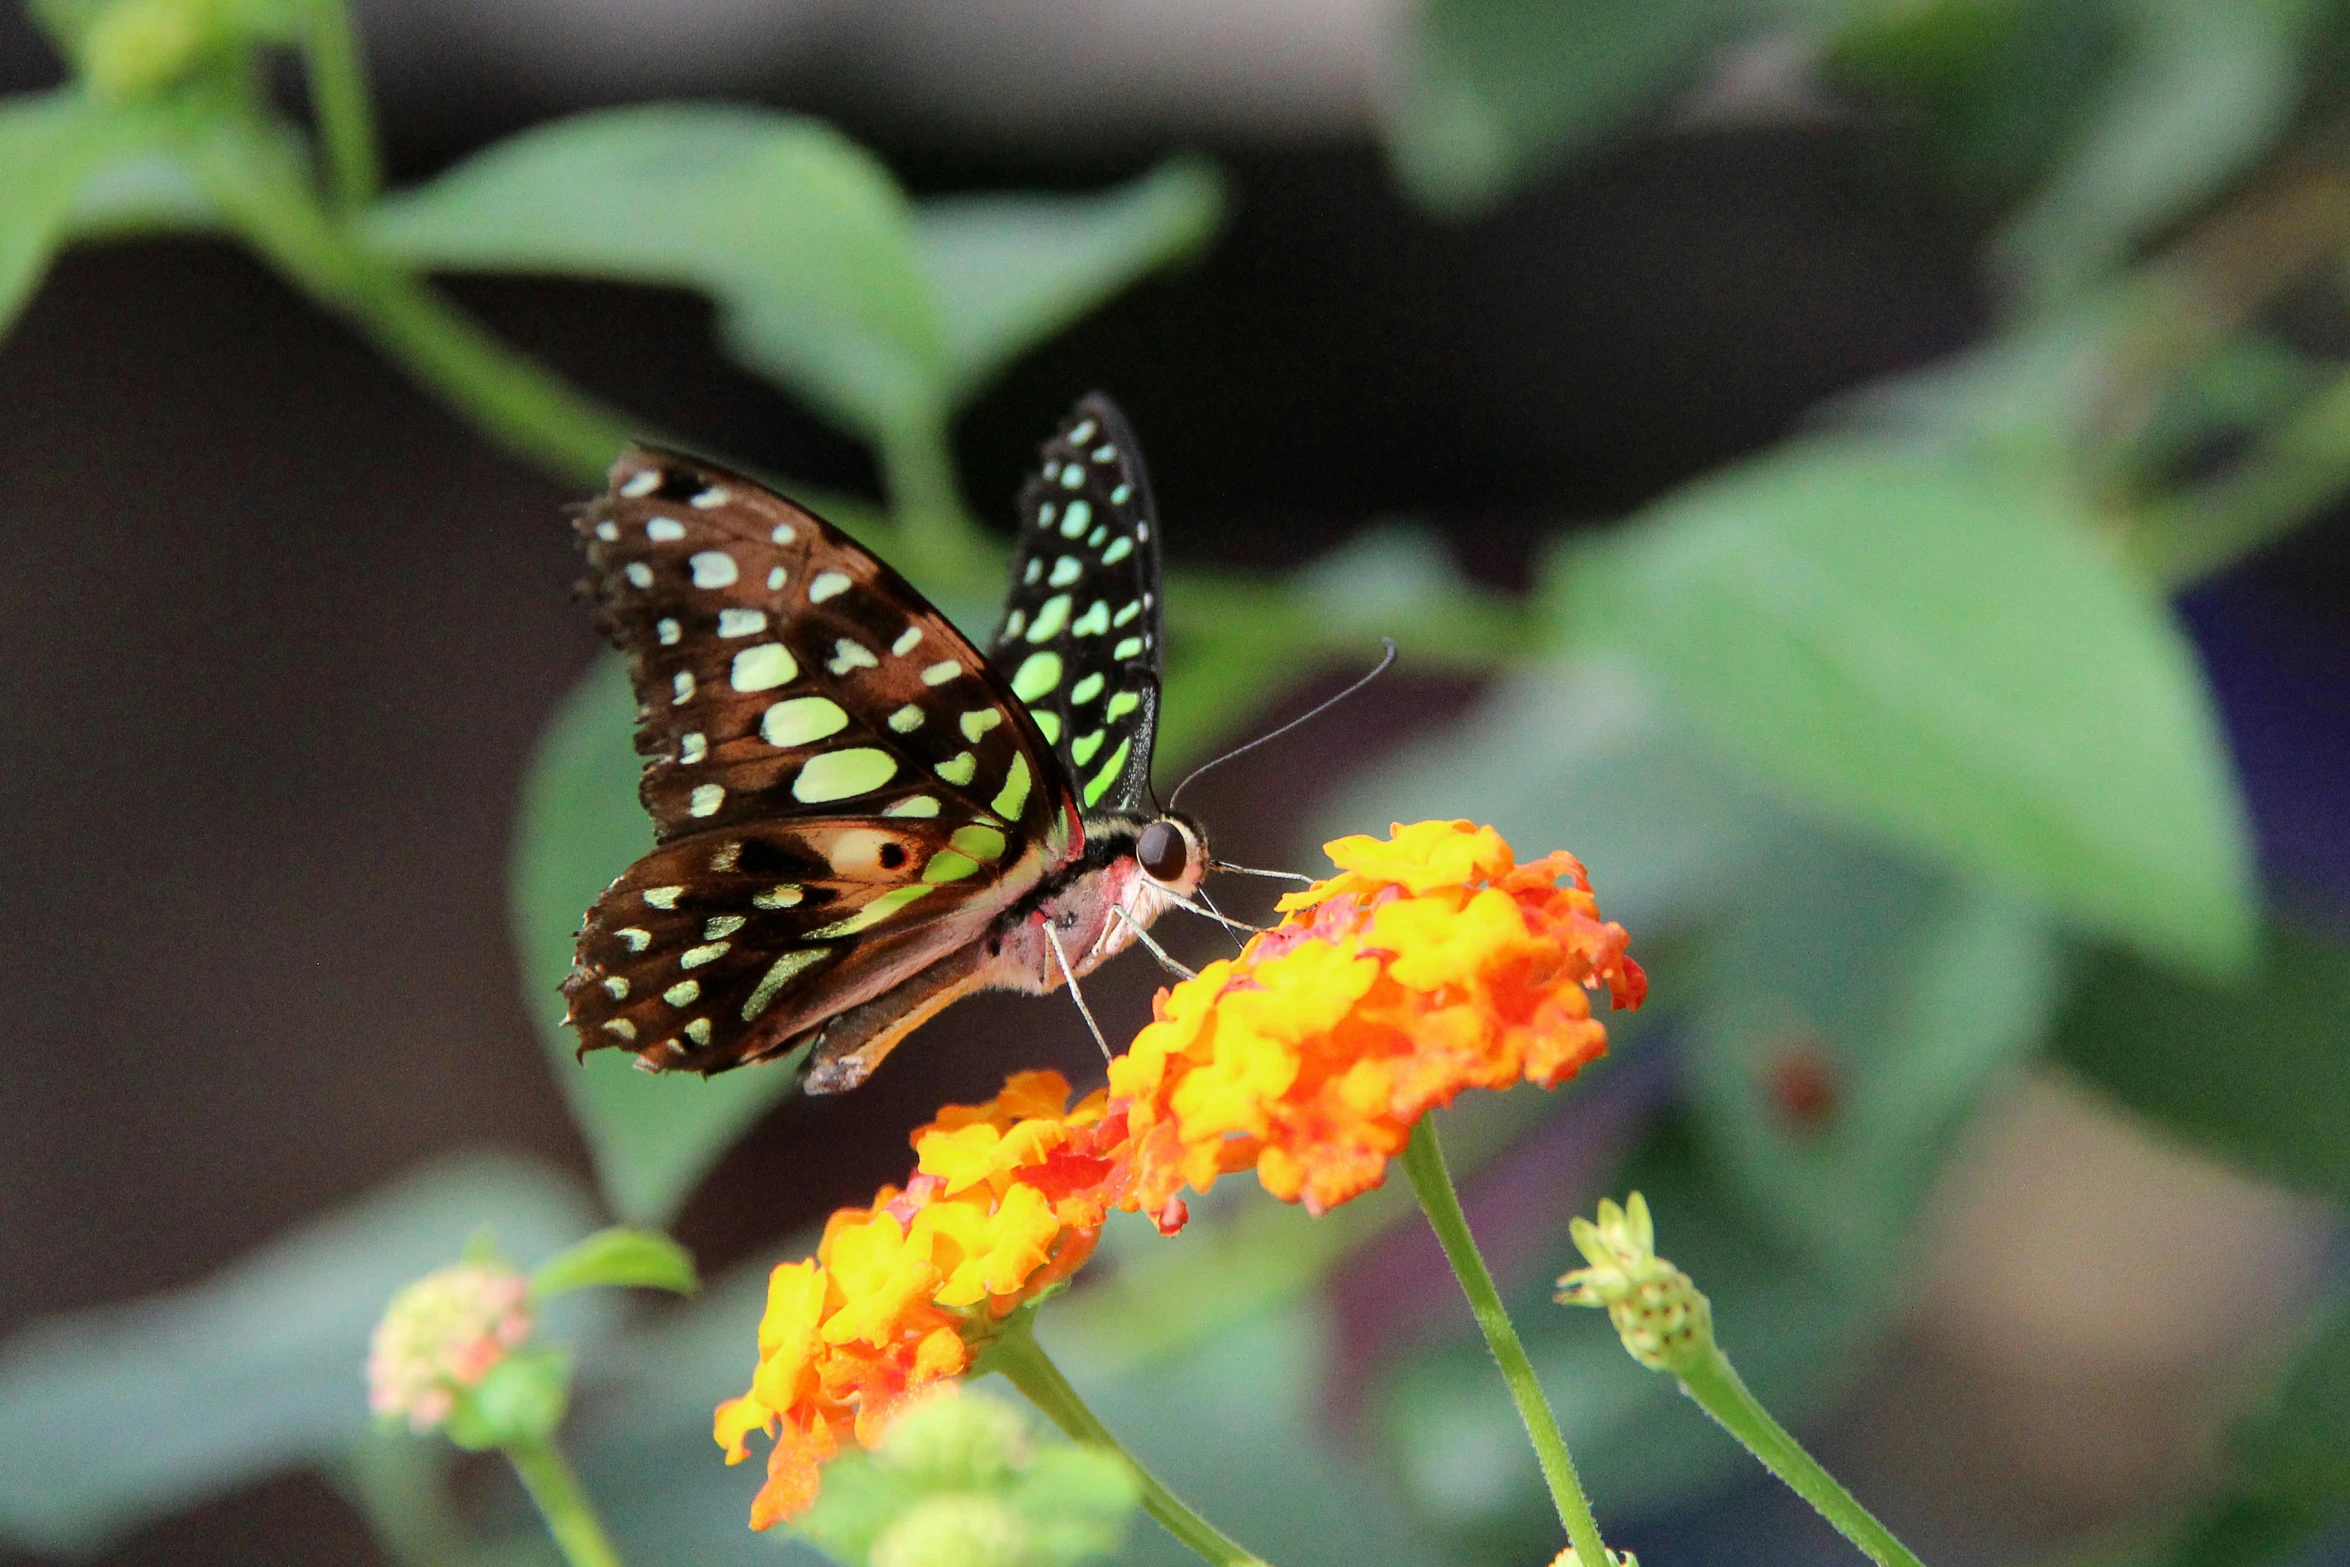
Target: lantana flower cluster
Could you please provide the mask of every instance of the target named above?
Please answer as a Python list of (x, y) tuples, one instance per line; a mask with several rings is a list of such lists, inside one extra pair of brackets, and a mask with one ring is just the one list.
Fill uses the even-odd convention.
[(486, 1262), (465, 1262), (441, 1268), (406, 1286), (394, 1298), (373, 1333), (367, 1367), (370, 1409), (379, 1419), (402, 1419), (418, 1433), (435, 1429), (451, 1415), (459, 1395), (478, 1385), (491, 1369), (528, 1338), (532, 1329), (528, 1279), (508, 1266)]
[(1471, 1087), (1556, 1086), (1606, 1049), (1587, 991), (1604, 983), (1616, 1007), (1638, 1006), (1646, 988), (1622, 927), (1602, 921), (1581, 863), (1561, 852), (1520, 866), (1497, 831), (1465, 822), (1425, 822), (1325, 846), (1340, 874), (1282, 899), (1280, 924), (1155, 999), (1154, 1020), (1110, 1067), (1108, 1089), (1068, 1105), (1069, 1085), (1055, 1072), (1016, 1074), (989, 1104), (950, 1108), (912, 1136), (917, 1168), (904, 1191), (885, 1187), (871, 1205), (834, 1214), (816, 1257), (773, 1270), (750, 1392), (718, 1407), (714, 1436), (737, 1463), (754, 1429), (776, 1438), (751, 1522), (762, 1529), (813, 1502), (821, 1465), (847, 1436), (870, 1448), (907, 1398), (966, 1372), (1005, 1316), (1065, 1281), (1090, 1254), (1109, 1209), (1145, 1212), (1167, 1234), (1184, 1225), (1183, 1188), (1206, 1192), (1218, 1176), (1253, 1168), (1269, 1192), (1319, 1213), (1377, 1186), (1421, 1116)]
[(1067, 1279), (1090, 1254), (1117, 1190), (1124, 1118), (1106, 1116), (1102, 1092), (1068, 1108), (1069, 1086), (1056, 1072), (1016, 1074), (997, 1098), (981, 1106), (951, 1106), (912, 1136), (918, 1169), (904, 1190), (885, 1186), (868, 1207), (839, 1210), (828, 1223), (816, 1257), (774, 1268), (758, 1336), (759, 1362), (749, 1392), (718, 1407), (713, 1433), (732, 1464), (745, 1458), (749, 1433), (763, 1429), (776, 1439), (750, 1521), (762, 1529), (805, 1508), (817, 1496), (819, 1467), (848, 1435), (870, 1449), (906, 1401), (965, 1372), (993, 1324)]

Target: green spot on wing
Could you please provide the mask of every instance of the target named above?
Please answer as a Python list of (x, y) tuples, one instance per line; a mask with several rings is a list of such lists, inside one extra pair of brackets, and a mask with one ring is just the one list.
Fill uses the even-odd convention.
[(922, 880), (927, 883), (940, 883), (962, 879), (976, 873), (980, 867), (977, 861), (952, 849), (939, 851), (930, 858), (922, 874)]
[(1141, 700), (1138, 694), (1128, 691), (1121, 691), (1110, 698), (1106, 710), (1106, 716), (1113, 721), (1138, 708)]
[(1005, 849), (1007, 841), (1005, 834), (996, 828), (974, 824), (957, 829), (948, 840), (954, 849), (981, 862), (992, 862), (1000, 858)]
[[(1012, 681), (1013, 692), (1024, 701), (1032, 702), (1052, 691), (1060, 683), (1063, 667), (1062, 657), (1052, 651), (1041, 651), (1030, 655), (1022, 662)], [(1063, 599), (1055, 601), (1062, 603), (1065, 616), (1067, 600)]]
[(803, 803), (823, 803), (861, 795), (890, 781), (897, 769), (897, 760), (887, 752), (872, 747), (856, 747), (822, 753), (809, 759), (793, 782), (792, 795)]
[(1088, 807), (1095, 805), (1114, 783), (1126, 763), (1131, 747), (1131, 737), (1122, 740), (1102, 767), (1086, 785), (1084, 800)]
[(1106, 730), (1096, 729), (1075, 739), (1070, 746), (1071, 759), (1080, 767), (1089, 764), (1106, 739)]
[(1038, 611), (1034, 622), (1026, 632), (1026, 639), (1033, 643), (1043, 643), (1058, 635), (1067, 624), (1074, 598), (1066, 593), (1056, 595), (1047, 601)]

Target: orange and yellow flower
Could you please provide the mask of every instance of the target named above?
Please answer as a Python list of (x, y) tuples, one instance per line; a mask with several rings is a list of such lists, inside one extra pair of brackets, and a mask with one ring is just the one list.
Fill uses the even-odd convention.
[(869, 1447), (908, 1398), (963, 1373), (997, 1321), (1068, 1277), (1089, 1256), (1115, 1194), (1112, 1179), (1124, 1138), (1122, 1117), (1107, 1117), (1101, 1092), (1067, 1108), (1069, 1085), (1055, 1072), (1017, 1074), (988, 1105), (950, 1108), (912, 1136), (918, 1169), (904, 1190), (885, 1186), (870, 1206), (835, 1212), (814, 1258), (774, 1268), (758, 1336), (758, 1364), (748, 1393), (718, 1406), (713, 1429), (731, 1464), (746, 1458), (749, 1433), (765, 1429), (775, 1440), (750, 1522), (762, 1529), (805, 1508), (817, 1495), (819, 1467), (848, 1436)]
[(1419, 1117), (1471, 1087), (1555, 1086), (1606, 1049), (1586, 991), (1604, 982), (1616, 1007), (1638, 1006), (1646, 988), (1622, 927), (1601, 920), (1581, 863), (1561, 852), (1521, 866), (1496, 831), (1462, 822), (1426, 822), (1327, 845), (1339, 875), (1282, 899), (1283, 922), (1155, 1000), (1155, 1019), (1110, 1067), (1109, 1088), (1068, 1106), (1069, 1086), (1056, 1072), (1018, 1073), (989, 1104), (948, 1107), (912, 1137), (917, 1166), (905, 1189), (884, 1188), (870, 1206), (835, 1213), (815, 1257), (773, 1270), (751, 1390), (717, 1408), (714, 1433), (732, 1463), (744, 1459), (753, 1429), (776, 1438), (751, 1523), (763, 1529), (815, 1500), (819, 1468), (846, 1436), (870, 1447), (909, 1397), (964, 1373), (1005, 1316), (1068, 1278), (1090, 1254), (1111, 1207), (1144, 1212), (1169, 1234), (1184, 1224), (1183, 1187), (1206, 1191), (1218, 1175), (1254, 1168), (1268, 1191), (1321, 1212), (1379, 1184)]
[(1378, 1185), (1419, 1117), (1471, 1087), (1501, 1088), (1522, 1080), (1553, 1086), (1605, 1051), (1605, 1027), (1592, 1016), (1587, 989), (1604, 982), (1616, 1007), (1637, 1007), (1646, 987), (1621, 926), (1602, 921), (1581, 863), (1561, 852), (1521, 866), (1497, 831), (1462, 821), (1396, 825), (1389, 840), (1350, 836), (1326, 846), (1339, 875), (1282, 899), (1283, 922), (1159, 998), (1156, 1018), (1110, 1068), (1111, 1101), (1128, 1115), (1135, 1172), (1123, 1206), (1149, 1212), (1168, 1230), (1181, 1224), (1180, 1188), (1208, 1189), (1217, 1175), (1253, 1167), (1272, 1194), (1321, 1212)]

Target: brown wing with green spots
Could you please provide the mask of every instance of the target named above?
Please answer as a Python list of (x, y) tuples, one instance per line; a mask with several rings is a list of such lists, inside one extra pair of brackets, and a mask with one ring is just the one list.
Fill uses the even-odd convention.
[(612, 885), (591, 911), (565, 991), (582, 1048), (629, 1047), (651, 1067), (715, 1071), (784, 1049), (796, 1033), (891, 986), (979, 932), (1074, 841), (1075, 809), (1060, 767), (1028, 714), (967, 640), (895, 572), (828, 524), (749, 479), (675, 453), (633, 447), (613, 466), (610, 490), (577, 519), (602, 629), (628, 658), (639, 709), (637, 748), (647, 759), (640, 788), (660, 845)]
[(1097, 392), (1083, 397), (1041, 451), (1040, 464), (1023, 486), (1005, 621), (994, 638), (991, 657), (1062, 760), (1085, 809), (1147, 809), (1155, 721), (1161, 683), (1160, 542), (1142, 454), (1123, 416), (1107, 396)]

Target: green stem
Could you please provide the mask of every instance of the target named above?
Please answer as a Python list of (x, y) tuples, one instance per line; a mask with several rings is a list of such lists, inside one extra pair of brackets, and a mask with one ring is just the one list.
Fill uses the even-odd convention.
[(376, 128), (365, 67), (347, 0), (310, 0), (305, 55), (310, 91), (336, 203), (343, 211), (355, 210), (374, 200), (381, 188), (381, 169)]
[(2128, 549), (2151, 577), (2174, 590), (2217, 572), (2293, 529), (2350, 485), (2350, 373), (2315, 394), (2262, 439), (2230, 473), (2212, 483), (2154, 505), (2128, 535)]
[(1583, 1567), (1603, 1567), (1608, 1562), (1598, 1529), (1556, 1420), (1476, 1245), (1449, 1174), (1431, 1116), (1424, 1115), (1415, 1127), (1401, 1162), (1495, 1358), (1531, 1440), (1559, 1517)]
[(1922, 1567), (1917, 1558), (1801, 1447), (1752, 1395), (1720, 1349), (1709, 1341), (1690, 1366), (1677, 1369), (1683, 1386), (1699, 1405), (1772, 1472), (1807, 1501), (1842, 1534), (1881, 1567)]
[(312, 297), (356, 325), (413, 378), (519, 455), (587, 485), (600, 484), (606, 467), (630, 437), (630, 426), (615, 412), (573, 390), (564, 381), (493, 337), (422, 282), (365, 251), (342, 222), (324, 209), (295, 161), (269, 131), (246, 125), (194, 149), (197, 172), (233, 229)]
[(877, 443), (885, 492), (900, 534), (910, 551), (935, 562), (947, 570), (959, 570), (983, 549), (960, 498), (946, 422), (942, 417), (918, 420), (884, 433)]
[(1031, 1318), (1023, 1314), (986, 1350), (980, 1369), (999, 1372), (1070, 1438), (1105, 1449), (1124, 1461), (1139, 1483), (1144, 1508), (1177, 1539), (1207, 1561), (1226, 1567), (1265, 1567), (1265, 1563), (1203, 1519), (1138, 1462), (1093, 1413), (1034, 1338)]
[(569, 1465), (551, 1441), (512, 1445), (503, 1449), (542, 1516), (560, 1552), (570, 1567), (621, 1567), (621, 1559)]

